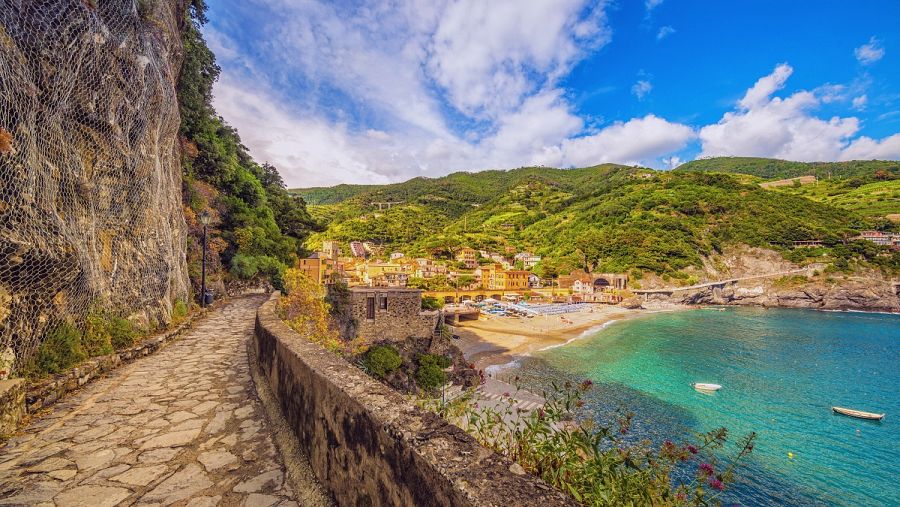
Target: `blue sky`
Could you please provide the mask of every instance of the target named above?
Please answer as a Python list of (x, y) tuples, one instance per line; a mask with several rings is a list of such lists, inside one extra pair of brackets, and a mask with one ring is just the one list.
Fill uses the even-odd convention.
[(208, 0), (210, 22), (203, 30), (224, 71), (214, 91), (217, 111), (237, 129), (256, 160), (276, 164), (290, 186), (396, 182), (417, 176), (438, 176), (455, 171), (539, 165), (573, 167), (612, 162), (667, 168), (703, 156), (763, 156), (797, 160), (900, 159), (900, 2), (656, 0), (601, 2), (577, 0), (377, 0), (366, 2), (299, 0)]

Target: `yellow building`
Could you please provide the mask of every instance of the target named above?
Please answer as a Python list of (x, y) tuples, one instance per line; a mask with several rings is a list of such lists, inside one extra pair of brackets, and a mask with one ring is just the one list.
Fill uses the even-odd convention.
[(329, 280), (334, 271), (334, 260), (324, 258), (318, 251), (307, 258), (299, 259), (296, 266), (303, 273), (318, 284), (323, 284)]
[(491, 264), (482, 267), (482, 288), (489, 290), (520, 291), (528, 289), (528, 283), (530, 272), (523, 270), (505, 270), (500, 263)]

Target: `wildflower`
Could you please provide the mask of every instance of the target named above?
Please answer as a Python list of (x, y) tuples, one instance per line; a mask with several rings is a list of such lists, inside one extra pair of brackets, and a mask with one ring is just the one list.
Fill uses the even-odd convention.
[(691, 445), (687, 445), (686, 448), (691, 454), (697, 454), (698, 450), (695, 446)]
[(542, 420), (544, 419), (544, 415), (545, 415), (543, 408), (538, 408), (537, 413), (539, 419)]
[(503, 395), (503, 397), (510, 397), (510, 393), (508, 392), (504, 392)]
[(587, 379), (582, 382), (580, 387), (583, 391), (587, 391), (588, 390), (592, 387), (593, 383), (591, 380)]
[(704, 476), (705, 475), (711, 476), (714, 475), (714, 470), (713, 466), (708, 463), (701, 463), (699, 466), (699, 470), (703, 472)]
[(687, 497), (685, 493), (683, 492), (678, 492), (676, 495), (676, 500), (682, 502), (687, 500)]
[(724, 489), (724, 485), (722, 481), (716, 478), (712, 477), (711, 476), (708, 482), (711, 487), (715, 489), (720, 491)]

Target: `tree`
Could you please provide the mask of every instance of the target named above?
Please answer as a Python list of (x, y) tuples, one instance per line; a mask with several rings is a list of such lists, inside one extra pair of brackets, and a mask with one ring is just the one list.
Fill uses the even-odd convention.
[(577, 237), (575, 241), (576, 253), (580, 258), (582, 267), (586, 272), (591, 273), (600, 265), (605, 248), (609, 240), (608, 236), (600, 231), (592, 228), (584, 232)]

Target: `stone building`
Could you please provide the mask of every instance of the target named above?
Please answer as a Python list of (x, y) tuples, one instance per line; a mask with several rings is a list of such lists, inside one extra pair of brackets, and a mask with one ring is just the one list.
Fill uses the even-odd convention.
[(418, 289), (353, 287), (350, 291), (351, 298), (351, 314), (356, 323), (357, 335), (370, 342), (382, 340), (402, 341), (409, 337), (430, 337), (438, 324), (439, 311), (421, 311), (422, 291)]

